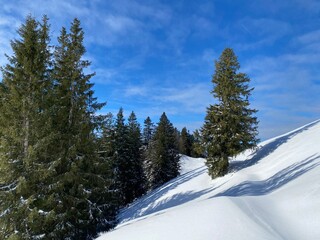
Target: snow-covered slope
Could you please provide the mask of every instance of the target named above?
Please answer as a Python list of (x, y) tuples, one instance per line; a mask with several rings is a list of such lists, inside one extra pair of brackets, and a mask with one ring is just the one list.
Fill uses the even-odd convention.
[(180, 176), (135, 202), (120, 214), (120, 223), (113, 231), (101, 235), (98, 240), (181, 240), (244, 239), (248, 240), (265, 239), (320, 239), (320, 120), (310, 124), (289, 133), (261, 143), (256, 151), (247, 151), (232, 160), (230, 173), (223, 177), (213, 180), (207, 175), (204, 159), (195, 159), (187, 157), (182, 157), (182, 171)]

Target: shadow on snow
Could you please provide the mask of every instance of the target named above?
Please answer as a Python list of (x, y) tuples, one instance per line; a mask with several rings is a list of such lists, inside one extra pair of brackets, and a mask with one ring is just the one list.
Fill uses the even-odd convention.
[[(199, 191), (190, 191), (179, 193), (156, 203), (156, 201), (178, 186), (194, 178), (203, 174), (207, 171), (206, 167), (200, 167), (191, 171), (181, 175), (149, 193), (132, 204), (120, 213), (120, 218), (123, 225), (122, 226), (130, 224), (128, 221), (139, 218), (138, 222), (146, 218), (151, 214), (158, 215), (164, 214), (164, 210), (189, 202), (202, 196), (216, 189), (221, 187), (221, 185), (214, 187), (215, 186)], [(315, 154), (304, 160), (294, 164), (276, 173), (276, 174), (265, 180), (257, 181), (245, 181), (222, 192), (209, 198), (225, 196), (233, 197), (244, 196), (256, 196), (268, 194), (278, 189), (284, 185), (316, 167), (320, 165), (320, 161), (316, 161), (320, 156)], [(251, 154), (251, 158), (245, 161), (239, 161), (231, 162), (230, 166), (231, 172), (237, 171), (251, 166), (259, 162), (259, 161), (273, 152), (280, 146), (296, 135), (307, 130), (311, 127), (320, 122), (319, 120), (295, 131), (277, 138), (256, 150), (255, 152)]]
[(242, 196), (255, 196), (264, 195), (272, 192), (278, 189), (289, 182), (297, 178), (307, 172), (320, 165), (320, 161), (316, 161), (320, 156), (318, 155), (313, 155), (303, 161), (299, 162), (288, 167), (278, 172), (274, 175), (266, 180), (258, 181), (245, 181), (237, 185), (230, 188), (225, 191), (214, 196), (214, 197), (225, 196), (237, 197)]
[(192, 200), (204, 194), (203, 192), (194, 193), (190, 191), (188, 192), (175, 195), (168, 199), (161, 201), (155, 205), (153, 205), (156, 201), (158, 199), (167, 194), (169, 191), (174, 189), (178, 186), (206, 172), (208, 170), (204, 167), (200, 167), (196, 169), (183, 174), (147, 194), (132, 204), (122, 212), (121, 212), (119, 217), (123, 223), (139, 217), (139, 218), (174, 206), (176, 206)]
[(262, 159), (266, 157), (272, 153), (283, 144), (298, 134), (302, 132), (307, 130), (320, 122), (320, 120), (319, 120), (297, 130), (287, 134), (274, 139), (274, 140), (261, 147), (258, 147), (256, 151), (251, 154), (251, 159), (250, 159), (243, 161), (234, 161), (230, 163), (230, 171), (228, 172), (234, 172), (251, 166), (256, 164), (257, 163)]

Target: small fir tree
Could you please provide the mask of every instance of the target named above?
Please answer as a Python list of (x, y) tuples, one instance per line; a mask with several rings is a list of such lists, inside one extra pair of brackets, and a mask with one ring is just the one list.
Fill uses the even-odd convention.
[(205, 147), (207, 155), (207, 164), (211, 178), (222, 176), (227, 173), (229, 164), (228, 158), (232, 157), (246, 149), (255, 147), (258, 141), (257, 137), (257, 118), (252, 116), (258, 111), (249, 107), (249, 97), (253, 89), (249, 87), (249, 78), (246, 74), (237, 72), (240, 67), (237, 58), (232, 49), (226, 48), (222, 53), (219, 59), (215, 64), (216, 68), (212, 80), (214, 87), (212, 92), (217, 101), (217, 103), (208, 107), (204, 125), (202, 130), (203, 143)]

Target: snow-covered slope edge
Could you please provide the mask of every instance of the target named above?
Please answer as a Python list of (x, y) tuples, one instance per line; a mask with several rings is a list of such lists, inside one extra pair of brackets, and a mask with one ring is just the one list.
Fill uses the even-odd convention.
[(135, 202), (120, 214), (120, 224), (111, 232), (103, 234), (99, 239), (118, 240), (155, 240), (160, 239), (173, 240), (254, 239), (320, 239), (320, 121), (316, 121), (291, 132), (264, 142), (260, 144), (258, 149), (254, 151), (247, 151), (232, 160), (230, 173), (223, 177), (212, 180), (207, 174), (204, 159), (182, 158), (182, 171), (180, 176)]

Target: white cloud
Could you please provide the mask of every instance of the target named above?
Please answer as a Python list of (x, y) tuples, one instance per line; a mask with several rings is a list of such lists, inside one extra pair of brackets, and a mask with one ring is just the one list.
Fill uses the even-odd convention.
[(106, 24), (106, 27), (110, 29), (112, 31), (116, 33), (126, 33), (127, 30), (133, 29), (138, 27), (138, 25), (137, 21), (127, 17), (121, 16), (107, 15), (104, 20)]
[(303, 35), (298, 37), (296, 40), (300, 43), (304, 44), (308, 44), (316, 42), (319, 42), (320, 38), (320, 30), (314, 30), (316, 31), (312, 31), (307, 33)]
[(285, 54), (275, 57), (256, 57), (246, 62), (242, 70), (250, 75), (252, 82), (251, 86), (255, 87), (253, 94), (253, 106), (259, 110), (260, 122), (260, 135), (264, 139), (270, 137), (315, 120), (320, 114), (319, 99), (320, 86), (318, 78), (320, 71), (315, 68), (306, 67), (306, 64), (312, 62), (320, 65), (320, 58), (315, 58), (313, 53), (305, 53), (301, 54), (297, 53), (293, 54)]
[(176, 87), (164, 88), (160, 89), (154, 97), (155, 101), (159, 101), (163, 103), (173, 104), (174, 105), (179, 106), (179, 111), (182, 112), (198, 113), (199, 114), (204, 113), (209, 105), (213, 101), (213, 97), (210, 94), (211, 87), (210, 84), (196, 83), (198, 84), (189, 84), (185, 86), (180, 87)]
[(124, 91), (124, 95), (127, 97), (142, 96), (146, 96), (147, 92), (147, 88), (144, 86), (133, 86), (126, 88)]

